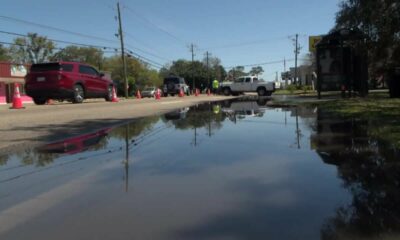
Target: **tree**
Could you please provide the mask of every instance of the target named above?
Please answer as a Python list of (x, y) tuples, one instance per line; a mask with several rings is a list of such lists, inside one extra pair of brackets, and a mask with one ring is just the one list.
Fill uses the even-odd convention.
[(400, 2), (393, 0), (344, 0), (339, 5), (340, 9), (336, 16), (336, 24), (335, 28), (356, 28), (361, 30), (365, 35), (369, 37), (368, 46), (370, 67), (375, 71), (386, 66), (391, 66), (400, 65)]
[(4, 47), (0, 44), (0, 61), (6, 61), (10, 60), (10, 55), (9, 57), (8, 49)]
[(72, 46), (68, 46), (56, 53), (52, 58), (52, 60), (74, 61), (87, 63), (97, 67), (97, 68), (101, 69), (103, 68), (104, 60), (103, 53), (100, 49), (92, 47), (82, 47)]
[(231, 80), (233, 80), (239, 77), (247, 75), (247, 74), (244, 70), (246, 69), (242, 66), (238, 66), (232, 69), (228, 72), (228, 78)]
[(256, 66), (258, 67), (253, 67), (250, 71), (249, 73), (252, 75), (254, 75), (258, 77), (258, 76), (264, 72), (263, 68), (260, 66)]
[[(135, 58), (128, 57), (126, 58), (127, 70), (127, 75), (129, 90), (129, 95), (132, 95), (138, 88), (141, 89), (147, 86), (154, 86), (159, 87), (162, 82), (158, 72), (154, 70), (149, 69), (147, 65)], [(117, 84), (119, 93), (124, 93), (123, 67), (122, 60), (120, 56), (115, 55), (104, 59), (104, 65), (103, 69), (111, 73), (112, 78)]]
[(20, 63), (38, 63), (48, 61), (52, 55), (55, 48), (55, 44), (50, 40), (35, 33), (28, 33), (28, 36), (25, 38), (21, 37), (14, 39), (14, 45), (10, 48), (10, 52), (13, 61)]

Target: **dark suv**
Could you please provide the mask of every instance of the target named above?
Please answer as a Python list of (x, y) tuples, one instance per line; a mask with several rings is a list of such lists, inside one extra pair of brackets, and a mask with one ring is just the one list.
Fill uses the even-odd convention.
[(164, 83), (163, 92), (165, 97), (167, 97), (169, 93), (172, 96), (176, 95), (174, 94), (179, 94), (181, 88), (183, 90), (184, 94), (189, 95), (190, 95), (190, 90), (183, 77), (178, 77), (172, 76), (174, 77), (167, 77), (164, 79)]
[(75, 62), (54, 62), (48, 63), (33, 64), (30, 69), (29, 73), (27, 74), (25, 87), (28, 96), (32, 97), (35, 103), (39, 105), (45, 104), (48, 99), (65, 100), (70, 100), (74, 103), (81, 103), (86, 98), (104, 98), (108, 101), (112, 101), (113, 89), (113, 83), (111, 79), (107, 78), (104, 74), (99, 72), (94, 68), (89, 65)]

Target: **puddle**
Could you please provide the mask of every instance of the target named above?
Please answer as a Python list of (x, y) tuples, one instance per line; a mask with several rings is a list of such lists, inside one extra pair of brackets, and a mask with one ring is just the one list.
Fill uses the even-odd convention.
[(398, 150), (389, 143), (370, 137), (369, 131), (373, 128), (367, 121), (351, 119), (337, 119), (317, 109), (296, 108), (278, 109), (265, 107), (266, 100), (211, 103), (183, 109), (157, 117), (143, 118), (113, 129), (109, 128), (62, 141), (0, 157), (0, 239), (366, 239), (395, 239), (400, 227), (400, 212), (398, 207), (400, 175)]

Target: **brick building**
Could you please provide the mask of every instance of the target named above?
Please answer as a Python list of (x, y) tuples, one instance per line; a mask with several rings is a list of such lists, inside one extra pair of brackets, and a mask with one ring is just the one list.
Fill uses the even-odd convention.
[(0, 104), (11, 103), (14, 91), (14, 83), (20, 83), (20, 90), (22, 101), (25, 103), (33, 103), (32, 99), (25, 94), (24, 87), (25, 81), (25, 77), (29, 68), (29, 65), (24, 65), (7, 62), (0, 62)]

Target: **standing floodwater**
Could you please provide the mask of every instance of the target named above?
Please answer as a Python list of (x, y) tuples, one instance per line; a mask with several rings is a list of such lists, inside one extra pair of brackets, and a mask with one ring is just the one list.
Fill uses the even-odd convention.
[(233, 101), (184, 108), (160, 117), (143, 118), (113, 129), (106, 129), (49, 144), (38, 149), (29, 149), (9, 155), (0, 155), (0, 239), (237, 239), (396, 239), (400, 224), (400, 212), (397, 206), (400, 201), (398, 151), (394, 145), (369, 137), (373, 128), (368, 121), (349, 119), (337, 119), (317, 109), (297, 108), (266, 108), (265, 102)]

